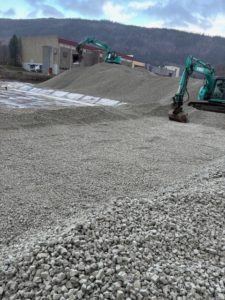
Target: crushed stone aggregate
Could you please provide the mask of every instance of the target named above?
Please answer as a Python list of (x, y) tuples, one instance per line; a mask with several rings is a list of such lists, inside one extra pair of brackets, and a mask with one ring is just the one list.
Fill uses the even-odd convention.
[[(100, 64), (87, 69), (74, 69), (46, 82), (42, 86), (68, 90), (126, 101), (129, 106), (116, 109), (102, 108), (34, 110), (1, 110), (0, 115), (1, 156), (0, 190), (0, 300), (33, 299), (38, 300), (115, 299), (123, 300), (160, 299), (182, 300), (191, 299), (225, 299), (225, 157), (224, 116), (190, 110), (192, 122), (186, 125), (167, 121), (168, 95), (172, 95), (177, 86), (177, 79), (156, 77), (144, 71)], [(190, 95), (194, 94), (200, 85), (199, 81), (191, 81)]]

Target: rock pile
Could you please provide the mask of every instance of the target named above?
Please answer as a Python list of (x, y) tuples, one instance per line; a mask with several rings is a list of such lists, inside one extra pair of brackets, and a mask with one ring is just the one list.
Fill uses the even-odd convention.
[[(51, 89), (56, 89), (65, 91), (79, 93), (104, 98), (115, 99), (130, 105), (129, 112), (130, 117), (136, 115), (141, 116), (158, 116), (168, 118), (168, 113), (172, 99), (178, 88), (179, 82), (178, 78), (173, 78), (157, 76), (144, 69), (139, 68), (133, 69), (123, 65), (117, 65), (104, 63), (100, 63), (89, 67), (77, 67), (71, 70), (66, 71), (55, 77), (40, 84), (39, 87)], [(211, 112), (201, 111), (188, 107), (185, 104), (184, 109), (189, 115), (191, 123), (203, 124), (214, 127), (225, 128), (225, 119), (224, 114), (216, 114)], [(202, 80), (189, 78), (188, 88), (189, 100), (197, 100), (198, 91), (203, 82)], [(188, 98), (185, 94), (185, 103)]]
[[(164, 97), (167, 96), (171, 93), (171, 98), (176, 91), (178, 86), (178, 78), (172, 78), (156, 76), (144, 69), (139, 68), (135, 69), (122, 65), (118, 65), (105, 63), (101, 63), (88, 67), (77, 67), (68, 71), (66, 71), (55, 77), (43, 83), (39, 84), (39, 87), (62, 90), (66, 91), (79, 93), (104, 98), (115, 99), (123, 102), (141, 104), (145, 103), (150, 104), (155, 102), (159, 102), (162, 98), (165, 98), (164, 103), (168, 103), (168, 99)], [(190, 81), (190, 89), (197, 92), (196, 82), (194, 84), (194, 88), (192, 85), (192, 81)], [(198, 79), (197, 84), (199, 84)]]
[(116, 198), (110, 205), (105, 207), (101, 212), (97, 211), (86, 221), (74, 224), (62, 233), (34, 245), (16, 260), (9, 259), (1, 269), (0, 276), (0, 298), (4, 300), (27, 299), (52, 299), (56, 300), (95, 299), (180, 299), (225, 299), (225, 240), (224, 217), (225, 202), (224, 173), (214, 169), (192, 180), (184, 185), (175, 186), (158, 192), (147, 199)]

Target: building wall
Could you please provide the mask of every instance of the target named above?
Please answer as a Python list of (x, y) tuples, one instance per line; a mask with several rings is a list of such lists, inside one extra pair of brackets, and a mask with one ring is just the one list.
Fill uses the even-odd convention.
[(76, 46), (63, 44), (64, 43), (60, 43), (59, 46), (59, 65), (61, 70), (71, 69), (70, 68), (72, 67), (73, 63), (73, 55), (77, 53), (76, 48)]
[(175, 73), (175, 77), (179, 77), (180, 72), (180, 68), (175, 66), (167, 65), (164, 67), (169, 70), (171, 70)]
[(72, 53), (71, 49), (64, 47), (61, 46), (60, 49), (60, 59), (59, 64), (61, 69), (69, 69), (71, 67), (71, 63)]
[(59, 40), (57, 36), (41, 36), (39, 37), (26, 37), (22, 38), (22, 65), (26, 70), (30, 70), (30, 64), (38, 64), (42, 65), (42, 69), (44, 73), (48, 73), (49, 69), (53, 74), (58, 74), (60, 71), (70, 69), (73, 63), (73, 54), (76, 54), (76, 49), (75, 45), (68, 45), (63, 43), (59, 43)]
[(137, 61), (134, 60), (132, 63), (132, 68), (138, 67), (145, 68), (145, 63)]
[(156, 74), (162, 76), (175, 77), (175, 73), (176, 74), (174, 70), (170, 70), (164, 67), (152, 67), (151, 71)]
[[(58, 41), (58, 37), (56, 36), (42, 36), (38, 37), (36, 36), (34, 37), (24, 37), (21, 39), (22, 47), (22, 64), (25, 69), (26, 69), (27, 65), (31, 63), (36, 64), (43, 64), (43, 47), (46, 46), (52, 47), (54, 53), (59, 47)], [(54, 59), (55, 63), (58, 63), (58, 58), (56, 54), (52, 59), (52, 62)]]
[[(52, 73), (56, 75), (61, 71), (71, 69), (75, 63), (79, 63), (75, 59), (77, 55), (76, 47), (77, 43), (72, 41), (68, 41), (57, 37), (57, 36), (36, 36), (32, 37), (23, 37), (21, 41), (22, 41), (22, 64), (25, 70), (31, 71), (31, 65), (41, 65), (43, 73)], [(104, 61), (104, 57), (105, 53), (101, 50), (87, 45), (83, 52), (84, 58), (82, 64), (86, 66), (91, 65)], [(132, 66), (133, 61), (133, 57), (129, 56), (121, 55), (123, 60), (122, 59), (122, 64)]]
[(83, 54), (83, 58), (80, 64), (82, 65), (80, 66), (91, 66), (100, 62), (103, 62), (104, 60), (102, 53), (99, 51), (85, 51), (84, 56)]

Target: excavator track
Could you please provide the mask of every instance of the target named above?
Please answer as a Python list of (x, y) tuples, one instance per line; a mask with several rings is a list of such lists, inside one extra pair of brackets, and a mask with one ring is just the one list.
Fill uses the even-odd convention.
[(218, 102), (200, 101), (192, 101), (188, 103), (188, 106), (191, 106), (199, 110), (214, 112), (221, 113), (225, 113), (225, 103)]

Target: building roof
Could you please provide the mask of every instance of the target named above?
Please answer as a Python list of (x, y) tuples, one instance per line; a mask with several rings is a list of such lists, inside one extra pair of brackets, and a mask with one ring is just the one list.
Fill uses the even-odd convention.
[[(63, 44), (76, 47), (78, 44), (78, 42), (70, 40), (69, 40), (62, 38), (58, 38), (58, 42), (62, 44)], [(84, 48), (85, 49), (92, 51), (96, 51), (105, 52), (97, 47), (89, 45), (85, 45)], [(133, 61), (134, 60), (133, 56), (126, 55), (122, 53), (118, 52), (117, 53), (118, 55), (127, 60)]]

